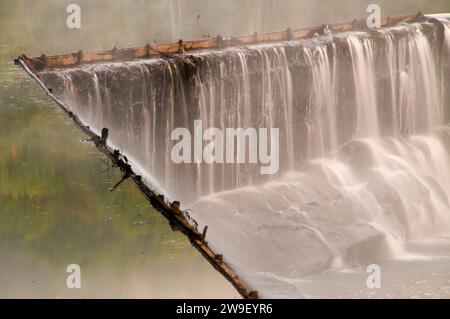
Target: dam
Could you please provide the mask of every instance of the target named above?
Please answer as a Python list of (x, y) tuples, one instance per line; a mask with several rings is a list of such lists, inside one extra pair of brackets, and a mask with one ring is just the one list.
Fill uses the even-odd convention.
[[(68, 56), (28, 58), (23, 56), (17, 60), (41, 83), (51, 96), (99, 138), (107, 127), (104, 146), (120, 152), (130, 166), (145, 186), (168, 201), (169, 208), (188, 212), (185, 222), (195, 230), (203, 231), (201, 244), (217, 254), (211, 258), (229, 266), (226, 271), (231, 279), (237, 275), (248, 290), (243, 296), (250, 297), (248, 291), (257, 291), (259, 297), (305, 297), (302, 279), (308, 276), (380, 260), (410, 258), (405, 244), (450, 234), (450, 108), (450, 25), (443, 20), (415, 15), (406, 17), (386, 19), (381, 29), (366, 29), (358, 21), (348, 24), (224, 39), (219, 37), (191, 43), (186, 42), (106, 52), (96, 54), (80, 52)], [(260, 174), (260, 166), (247, 163), (176, 163), (171, 159), (173, 129), (184, 128), (197, 135), (191, 124), (200, 120), (206, 128), (279, 128), (279, 169), (276, 174)]]

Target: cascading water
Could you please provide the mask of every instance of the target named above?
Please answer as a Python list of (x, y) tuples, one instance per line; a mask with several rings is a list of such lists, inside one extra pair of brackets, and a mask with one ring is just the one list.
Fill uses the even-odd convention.
[(346, 37), (349, 44), (354, 76), (355, 91), (356, 115), (357, 116), (356, 123), (355, 137), (377, 137), (379, 133), (379, 124), (377, 108), (376, 91), (374, 71), (373, 50), (371, 39), (362, 38), (358, 39), (355, 35), (350, 35)]
[[(309, 39), (215, 51), (196, 52), (182, 58), (153, 59), (131, 62), (84, 66), (74, 69), (47, 71), (39, 74), (81, 119), (98, 132), (104, 127), (110, 128), (110, 141), (150, 175), (157, 185), (190, 208), (200, 226), (209, 225), (208, 241), (214, 250), (223, 254), (240, 276), (265, 297), (298, 297), (307, 295), (302, 289), (304, 276), (375, 260), (410, 257), (405, 244), (450, 232), (450, 129), (445, 109), (446, 75), (439, 71), (446, 62), (445, 45), (449, 45), (449, 27), (445, 25), (446, 43), (441, 49), (438, 27), (430, 22), (364, 32), (319, 36)], [(227, 128), (275, 127), (280, 129), (280, 173), (275, 176), (260, 175), (258, 165), (215, 163), (174, 164), (171, 160), (171, 131), (178, 127), (187, 128), (195, 137), (203, 132), (194, 132), (193, 122), (201, 119), (204, 129), (213, 127), (223, 131)]]
[[(336, 64), (334, 59), (331, 63), (329, 59), (326, 46), (321, 45), (311, 48), (305, 48), (304, 51), (308, 64), (311, 65), (312, 71), (313, 87), (311, 91), (311, 99), (307, 113), (306, 120), (308, 131), (308, 158), (321, 157), (326, 155), (326, 151), (336, 151), (338, 147), (337, 134), (336, 111), (335, 107), (336, 99), (335, 84)], [(332, 56), (335, 56), (335, 47), (333, 44), (332, 51)], [(324, 96), (322, 92), (329, 92)]]
[(447, 53), (449, 53), (450, 51), (450, 25), (448, 24), (444, 24), (445, 40), (445, 45)]

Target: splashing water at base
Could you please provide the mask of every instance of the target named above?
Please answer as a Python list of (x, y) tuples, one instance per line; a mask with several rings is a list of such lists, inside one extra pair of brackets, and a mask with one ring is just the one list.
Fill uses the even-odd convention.
[(244, 279), (251, 283), (268, 297), (302, 297), (301, 292), (289, 291), (292, 287), (283, 280), (275, 280), (272, 276), (293, 280), (329, 269), (338, 269), (371, 262), (409, 258), (414, 254), (404, 250), (407, 243), (450, 233), (450, 209), (448, 200), (450, 193), (449, 163), (450, 127), (446, 126), (437, 129), (431, 136), (415, 136), (402, 140), (392, 138), (375, 140), (358, 140), (344, 147), (335, 158), (313, 160), (305, 171), (288, 173), (278, 181), (259, 186), (230, 191), (202, 198), (190, 207), (195, 218), (210, 228), (209, 241), (213, 247), (227, 256)]

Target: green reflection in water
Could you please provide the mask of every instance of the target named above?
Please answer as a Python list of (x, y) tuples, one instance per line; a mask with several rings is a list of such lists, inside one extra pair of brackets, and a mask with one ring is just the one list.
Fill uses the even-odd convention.
[[(21, 33), (23, 1), (13, 2), (0, 0), (0, 16), (5, 19), (0, 19), (0, 144), (0, 297), (95, 297), (136, 297), (140, 298), (197, 297), (238, 297), (237, 293), (191, 246), (181, 234), (172, 232), (165, 219), (153, 210), (131, 182), (125, 182), (113, 194), (108, 189), (121, 178), (119, 174), (91, 144), (83, 142), (84, 137), (64, 115), (20, 69), (12, 64), (13, 57), (24, 51), (36, 51), (37, 41), (33, 34)], [(80, 264), (82, 273), (82, 289), (70, 290), (65, 286), (67, 264)], [(35, 17), (26, 23), (29, 29), (36, 27), (38, 32), (42, 22), (45, 5), (43, 0)], [(46, 53), (54, 46), (50, 38), (40, 44), (39, 49)], [(58, 43), (57, 48), (72, 46), (69, 40), (65, 43)]]

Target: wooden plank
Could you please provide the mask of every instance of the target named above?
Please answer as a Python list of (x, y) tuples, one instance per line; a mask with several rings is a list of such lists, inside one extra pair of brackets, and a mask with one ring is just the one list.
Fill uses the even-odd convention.
[[(319, 27), (307, 27), (298, 29), (258, 34), (246, 35), (223, 39), (219, 36), (215, 38), (208, 38), (197, 40), (176, 42), (172, 43), (149, 45), (131, 48), (118, 49), (114, 48), (111, 50), (95, 52), (84, 52), (80, 51), (76, 53), (54, 56), (43, 56), (32, 58), (27, 58), (24, 54), (20, 58), (31, 68), (36, 71), (40, 71), (46, 68), (57, 68), (72, 67), (81, 64), (98, 63), (112, 61), (125, 61), (146, 58), (163, 54), (172, 54), (187, 53), (190, 51), (248, 45), (257, 43), (274, 42), (284, 41), (294, 39), (303, 39), (311, 37), (316, 34), (323, 34), (324, 30), (324, 26)], [(367, 30), (366, 24), (366, 20), (355, 20), (351, 22), (327, 25), (328, 29), (333, 32), (343, 32), (355, 30)], [(420, 12), (416, 14), (382, 18), (382, 27), (395, 25), (401, 22), (405, 22), (410, 23), (416, 21), (422, 21), (426, 18)]]
[(311, 37), (316, 33), (320, 33), (322, 29), (322, 27), (312, 27), (308, 28), (304, 28), (295, 30), (292, 32), (294, 40), (295, 39), (302, 39)]
[(188, 41), (184, 42), (184, 50), (188, 51), (191, 50), (207, 49), (209, 48), (216, 47), (216, 38), (205, 38), (207, 39)]

